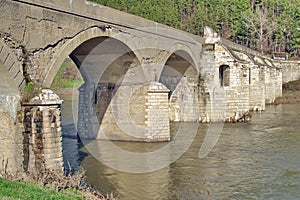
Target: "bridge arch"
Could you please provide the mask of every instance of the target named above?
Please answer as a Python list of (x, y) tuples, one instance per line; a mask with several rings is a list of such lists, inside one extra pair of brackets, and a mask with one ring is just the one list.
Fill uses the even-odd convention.
[[(161, 73), (159, 81), (167, 87), (170, 91), (169, 95), (170, 113), (170, 121), (197, 121), (199, 118), (198, 88), (199, 78), (200, 78), (198, 69), (191, 53), (188, 48), (184, 49), (180, 48), (176, 48), (178, 49), (171, 53), (166, 61)], [(180, 45), (176, 47), (181, 47)]]
[[(72, 53), (73, 51), (81, 45), (88, 41), (90, 41), (96, 38), (114, 38), (118, 33), (111, 30), (104, 30), (100, 28), (96, 27), (92, 27), (80, 33), (73, 38), (68, 41), (59, 49), (57, 53), (53, 56), (54, 58), (48, 68), (49, 69), (45, 76), (44, 80), (42, 85), (45, 87), (50, 87), (51, 83), (53, 82), (54, 78), (60, 67), (66, 58), (70, 55), (73, 60), (78, 67), (78, 60), (74, 59), (74, 56), (71, 55)], [(121, 42), (131, 50), (133, 51), (133, 50), (137, 48), (131, 43), (128, 41), (123, 37), (118, 37), (118, 39), (114, 39)], [(137, 50), (134, 54), (137, 58), (139, 62), (143, 58)]]
[[(141, 68), (139, 66), (141, 57), (138, 51), (132, 51), (135, 50), (134, 44), (123, 35), (119, 35), (111, 30), (104, 31), (98, 28), (91, 28), (78, 35), (60, 48), (50, 66), (43, 85), (45, 87), (49, 87), (61, 65), (68, 56), (72, 59), (77, 66), (84, 80), (84, 84), (79, 88), (78, 119), (74, 119), (77, 124), (77, 132), (80, 138), (97, 138), (101, 136), (100, 131), (110, 129), (116, 129), (116, 124), (111, 125), (108, 121), (113, 121), (117, 111), (113, 110), (117, 106), (122, 107), (120, 104), (125, 102), (119, 102), (119, 94), (125, 91), (128, 84), (131, 85), (130, 76), (135, 74), (139, 79), (139, 71), (136, 70)], [(73, 111), (77, 110), (75, 106)], [(115, 107), (112, 106), (113, 102)]]
[[(162, 62), (165, 65), (168, 61), (172, 55), (177, 55), (181, 57), (188, 62), (198, 71), (199, 71), (198, 62), (200, 58), (195, 55), (196, 54), (194, 53), (198, 51), (193, 51), (189, 46), (181, 44), (182, 43), (177, 43), (173, 45), (163, 59)], [(195, 50), (197, 49), (196, 47)], [(200, 51), (200, 49), (198, 50)], [(199, 53), (200, 56), (200, 52)]]
[(219, 76), (220, 86), (230, 86), (230, 66), (228, 65), (224, 65), (224, 64), (220, 66), (219, 69)]

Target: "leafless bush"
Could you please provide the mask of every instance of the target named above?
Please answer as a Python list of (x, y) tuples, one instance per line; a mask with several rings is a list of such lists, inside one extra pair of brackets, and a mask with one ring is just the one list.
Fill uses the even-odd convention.
[[(95, 189), (85, 183), (84, 179), (85, 177), (85, 171), (82, 169), (76, 173), (72, 174), (64, 175), (60, 170), (60, 172), (53, 170), (47, 169), (43, 161), (39, 161), (39, 165), (40, 169), (33, 172), (27, 174), (25, 181), (32, 181), (36, 182), (43, 187), (47, 187), (55, 190), (59, 192), (65, 192), (69, 190), (75, 190), (80, 191), (84, 199), (99, 200), (115, 200), (113, 194), (108, 195), (104, 195)], [(18, 177), (18, 173), (15, 175), (10, 174), (8, 171), (8, 166), (9, 160), (3, 157), (1, 160), (0, 177), (4, 178), (8, 180), (19, 180), (24, 178)]]
[(66, 191), (69, 189), (74, 189), (80, 191), (83, 195), (84, 198), (89, 199), (111, 200), (115, 200), (113, 194), (108, 195), (104, 195), (102, 194), (98, 191), (85, 183), (84, 179), (85, 177), (85, 171), (82, 169), (76, 173), (74, 174), (69, 173), (68, 175), (64, 175), (62, 172), (58, 172), (54, 170), (47, 169), (44, 164), (45, 163), (41, 161), (41, 168), (38, 172), (28, 174), (28, 176), (29, 180), (33, 180), (38, 182), (39, 183), (44, 187), (50, 187), (50, 188), (60, 192)]

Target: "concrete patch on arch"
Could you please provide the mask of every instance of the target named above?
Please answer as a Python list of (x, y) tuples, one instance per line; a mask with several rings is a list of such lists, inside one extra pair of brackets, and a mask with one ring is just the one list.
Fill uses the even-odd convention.
[(0, 72), (1, 76), (0, 87), (0, 140), (1, 151), (0, 156), (0, 160), (2, 164), (0, 166), (0, 174), (6, 170), (6, 175), (16, 176), (18, 172), (21, 172), (22, 156), (22, 134), (20, 134), (20, 129), (18, 121), (18, 112), (20, 109), (20, 94), (19, 89), (17, 85), (9, 72), (6, 67), (0, 59)]
[(18, 59), (14, 51), (10, 48), (6, 44), (1, 38), (0, 40), (0, 59), (2, 62), (2, 64), (7, 71), (9, 73), (5, 74), (11, 77), (11, 78), (18, 89), (19, 90), (22, 92), (25, 88), (25, 81), (23, 75), (23, 71), (22, 64), (20, 61), (20, 59)]
[(0, 73), (2, 77), (0, 83), (0, 104), (9, 114), (13, 119), (16, 119), (17, 111), (19, 106), (20, 98), (21, 98), (20, 93), (17, 86), (15, 82), (9, 73), (1, 60), (0, 61)]

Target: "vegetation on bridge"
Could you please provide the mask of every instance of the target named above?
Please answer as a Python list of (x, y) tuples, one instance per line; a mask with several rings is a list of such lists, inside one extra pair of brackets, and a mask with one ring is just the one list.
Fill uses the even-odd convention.
[(300, 0), (205, 0), (120, 0), (111, 1), (105, 0), (89, 0), (91, 1), (127, 12), (183, 30), (199, 35), (203, 35), (203, 27), (210, 26), (216, 30), (223, 38), (229, 39), (235, 42), (265, 53), (278, 52), (287, 52), (292, 56), (300, 56)]

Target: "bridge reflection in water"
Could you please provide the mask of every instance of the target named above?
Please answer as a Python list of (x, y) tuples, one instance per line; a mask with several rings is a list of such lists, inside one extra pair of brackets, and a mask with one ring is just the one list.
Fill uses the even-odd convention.
[[(87, 182), (105, 193), (113, 193), (121, 199), (137, 200), (142, 199), (207, 199), (209, 190), (211, 199), (297, 199), (300, 195), (298, 187), (300, 183), (300, 157), (299, 153), (300, 139), (299, 135), (300, 123), (298, 116), (300, 109), (300, 104), (269, 106), (265, 112), (253, 115), (251, 123), (225, 124), (221, 136), (213, 150), (203, 159), (199, 159), (198, 154), (206, 132), (211, 124), (199, 124), (198, 132), (194, 141), (188, 150), (175, 162), (158, 171), (147, 173), (128, 173), (115, 170), (99, 162), (85, 147), (79, 146), (76, 139), (64, 138), (64, 160), (72, 160), (71, 164), (76, 170), (80, 164), (86, 170)], [(161, 148), (165, 143), (113, 142), (120, 147), (129, 151), (140, 152), (151, 151)], [(64, 127), (70, 126), (68, 117), (71, 111), (63, 108), (63, 117)], [(129, 164), (120, 158), (120, 166)], [(64, 104), (66, 108), (72, 103), (67, 100)], [(102, 152), (109, 153), (116, 158), (115, 152)], [(94, 145), (96, 152), (100, 146)], [(161, 161), (168, 158), (160, 157)], [(69, 128), (64, 131), (73, 131)], [(176, 153), (176, 148), (171, 153)], [(138, 165), (147, 163), (135, 163)], [(104, 141), (94, 143), (99, 144)]]

